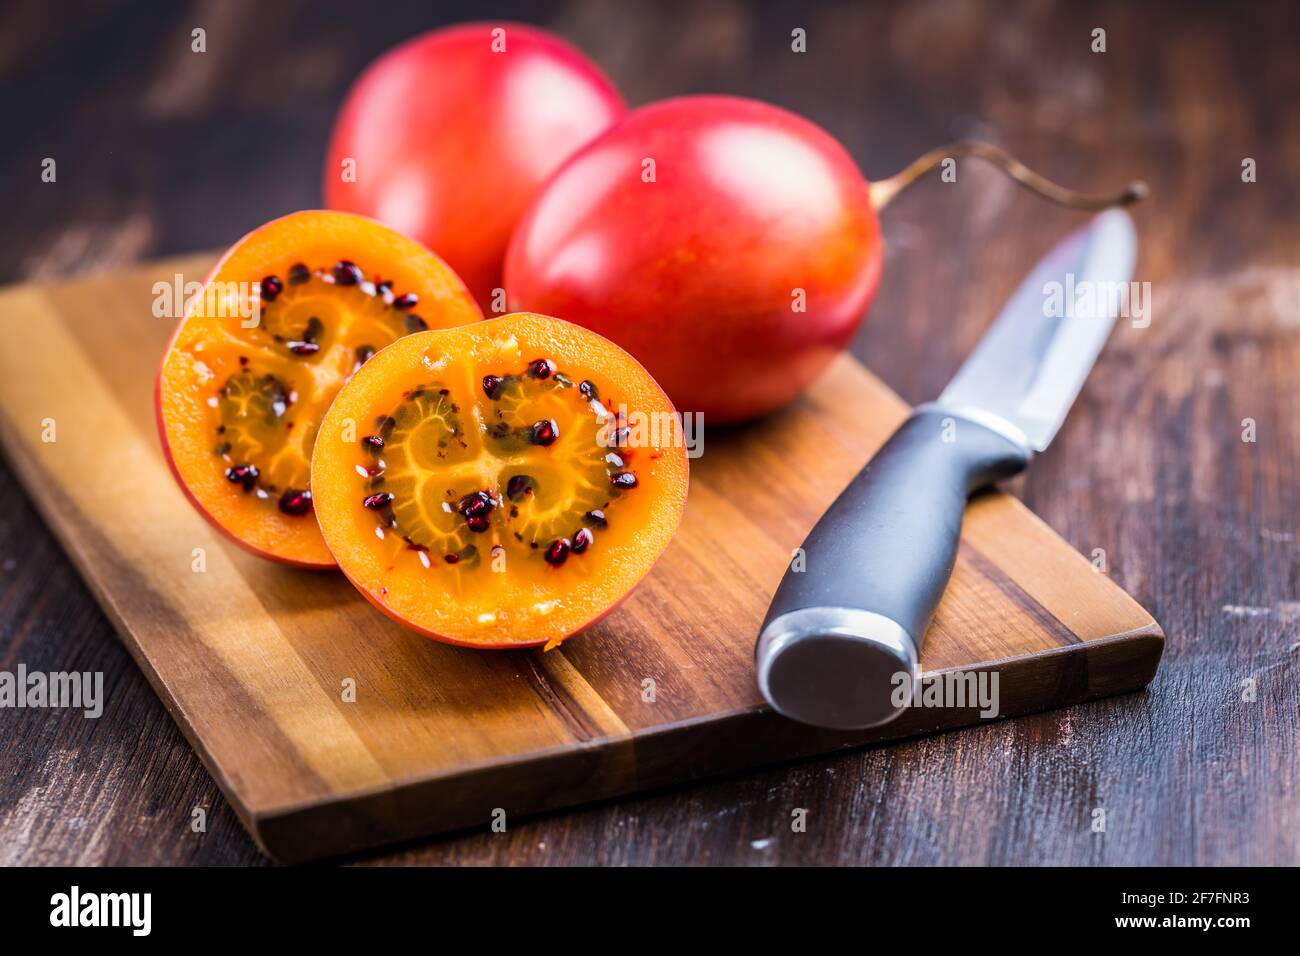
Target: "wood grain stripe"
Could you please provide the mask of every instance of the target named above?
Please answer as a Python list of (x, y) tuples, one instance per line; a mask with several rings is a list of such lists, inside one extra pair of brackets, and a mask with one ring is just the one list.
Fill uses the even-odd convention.
[(523, 652), (528, 664), (531, 681), (537, 692), (555, 711), (563, 716), (572, 729), (576, 740), (588, 742), (598, 739), (615, 739), (631, 737), (630, 730), (619, 717), (564, 656), (562, 650), (558, 648), (551, 651), (533, 651)]
[(1003, 595), (1062, 646), (1082, 643), (1081, 639), (1063, 623), (1054, 616), (1013, 579), (972, 545), (964, 544), (960, 547), (962, 558), (967, 561), (985, 578), (994, 584)]

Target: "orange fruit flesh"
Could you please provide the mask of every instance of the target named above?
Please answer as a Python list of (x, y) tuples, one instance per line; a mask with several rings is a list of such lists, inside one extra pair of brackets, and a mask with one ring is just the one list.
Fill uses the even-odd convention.
[(687, 457), (674, 409), (660, 388), (631, 356), (593, 332), (544, 316), (516, 314), (466, 327), (407, 336), (373, 357), (342, 390), (323, 422), (312, 465), (316, 509), (326, 541), (345, 575), (385, 613), (432, 638), (479, 647), (551, 646), (605, 614), (634, 587), (666, 547), (680, 519), (687, 489)]
[(241, 240), (215, 268), (202, 293), (192, 303), (165, 356), (158, 380), (158, 418), (169, 461), (186, 492), (205, 515), (239, 543), (264, 556), (312, 568), (334, 565), (314, 517), (310, 476), (311, 454), (321, 418), (342, 385), (371, 355), (411, 331), (476, 321), (482, 316), (459, 280), (433, 253), (371, 220), (340, 213), (303, 212), (272, 222)]

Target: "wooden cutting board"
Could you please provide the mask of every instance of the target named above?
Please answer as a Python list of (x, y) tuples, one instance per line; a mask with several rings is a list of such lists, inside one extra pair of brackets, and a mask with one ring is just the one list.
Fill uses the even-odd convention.
[[(774, 418), (739, 429), (706, 431), (681, 529), (659, 566), (614, 615), (555, 651), (479, 652), (442, 645), (405, 631), (370, 606), (338, 574), (297, 571), (264, 562), (229, 544), (187, 504), (163, 461), (154, 425), (152, 395), (155, 370), (175, 319), (154, 316), (155, 283), (201, 280), (214, 257), (201, 255), (60, 285), (15, 287), (0, 293), (0, 434), (8, 459), (122, 635), (131, 652), (253, 836), (277, 860), (303, 860), (456, 828), (489, 826), (502, 818), (833, 749), (976, 723), (977, 709), (913, 709), (883, 730), (828, 733), (789, 722), (766, 709), (753, 681), (753, 643), (767, 603), (794, 550), (824, 508), (909, 411), (905, 404), (853, 359), (843, 356), (802, 400)], [(922, 669), (997, 672), (1002, 717), (1139, 689), (1153, 677), (1163, 647), (1163, 633), (1149, 614), (1012, 497), (993, 492), (969, 506), (955, 574), (925, 642)]]

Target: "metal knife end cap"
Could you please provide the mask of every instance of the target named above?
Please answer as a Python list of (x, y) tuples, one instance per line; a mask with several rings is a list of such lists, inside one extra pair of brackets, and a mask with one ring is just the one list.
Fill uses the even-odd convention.
[(902, 682), (898, 675), (906, 673), (908, 689), (914, 684), (918, 669), (916, 645), (904, 628), (888, 617), (854, 608), (815, 607), (787, 612), (769, 622), (760, 636), (756, 651), (757, 680), (762, 695), (778, 713), (801, 722), (829, 729), (849, 730), (866, 728), (890, 722), (902, 711), (893, 701)]

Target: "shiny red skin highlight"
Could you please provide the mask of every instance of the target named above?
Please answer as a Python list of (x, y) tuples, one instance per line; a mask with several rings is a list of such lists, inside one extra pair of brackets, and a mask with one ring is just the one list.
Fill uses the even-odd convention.
[[(603, 73), (579, 51), (553, 34), (521, 24), (484, 22), (437, 30), (403, 43), (370, 64), (350, 90), (334, 126), (323, 175), (323, 198), (328, 208), (363, 214), (377, 219), (431, 248), (463, 279), (486, 313), (491, 314), (493, 290), (501, 286), (501, 267), (511, 232), (540, 184), (574, 152), (614, 123), (627, 109), (618, 91)], [(344, 159), (355, 160), (356, 182), (343, 182), (341, 172)], [(494, 30), (504, 30), (505, 52), (493, 52)]]
[[(851, 339), (875, 293), (881, 266), (881, 238), (866, 181), (845, 149), (820, 127), (777, 107), (740, 97), (700, 96), (668, 100), (637, 109), (567, 162), (540, 191), (515, 231), (506, 259), (505, 278), (509, 307), (558, 316), (608, 336), (643, 362), (680, 410), (704, 412), (707, 423), (740, 422), (776, 409), (798, 395)], [(647, 160), (654, 160), (654, 182), (646, 182)]]

